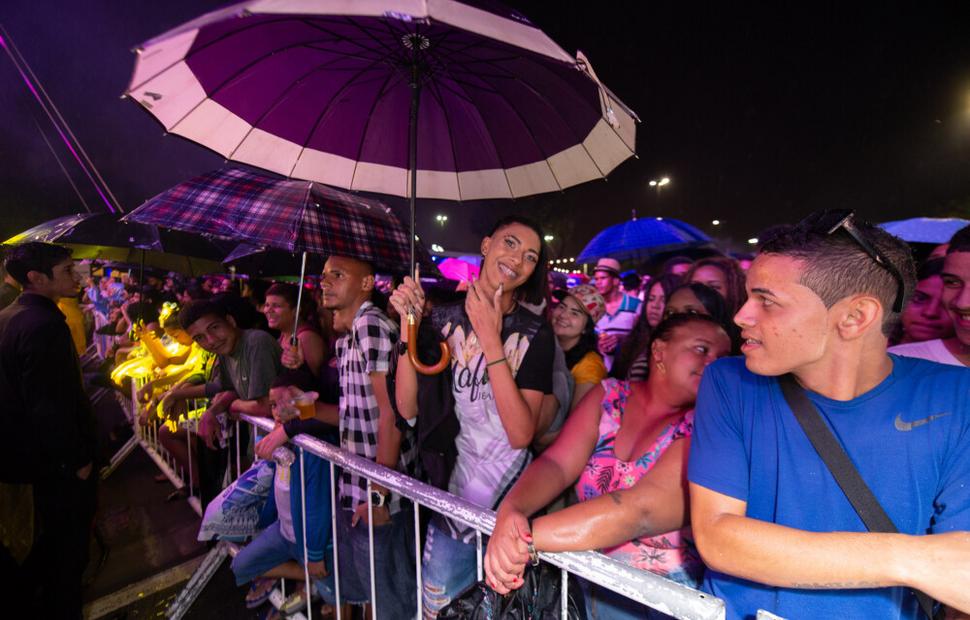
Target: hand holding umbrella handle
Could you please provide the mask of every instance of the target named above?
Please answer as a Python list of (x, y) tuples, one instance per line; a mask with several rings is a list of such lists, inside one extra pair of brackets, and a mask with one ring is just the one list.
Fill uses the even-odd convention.
[(450, 350), (446, 342), (440, 342), (441, 358), (436, 364), (429, 366), (422, 363), (419, 359), (417, 350), (418, 328), (413, 312), (409, 311), (407, 316), (408, 356), (413, 366), (417, 372), (423, 375), (433, 375), (438, 374), (445, 370), (450, 364)]

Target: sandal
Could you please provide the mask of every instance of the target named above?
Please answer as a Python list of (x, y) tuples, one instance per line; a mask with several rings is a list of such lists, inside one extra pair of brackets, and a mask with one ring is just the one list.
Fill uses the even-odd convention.
[(245, 598), (246, 608), (251, 609), (259, 607), (268, 600), (273, 590), (276, 580), (268, 578), (258, 578), (253, 581), (249, 590)]

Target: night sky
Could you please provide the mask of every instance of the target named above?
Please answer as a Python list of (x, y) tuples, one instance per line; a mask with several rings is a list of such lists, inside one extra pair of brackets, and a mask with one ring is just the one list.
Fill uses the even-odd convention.
[[(419, 202), (418, 231), (426, 243), (437, 242), (449, 249), (474, 249), (491, 220), (511, 210), (539, 215), (558, 237), (554, 246), (561, 256), (574, 256), (599, 229), (628, 219), (633, 208), (641, 215), (682, 218), (743, 248), (743, 241), (767, 226), (796, 219), (819, 207), (852, 207), (874, 222), (924, 215), (970, 214), (970, 2), (870, 5), (847, 11), (846, 4), (799, 3), (797, 8), (744, 9), (727, 2), (714, 10), (705, 3), (668, 2), (520, 3), (512, 3), (569, 52), (585, 51), (602, 81), (640, 116), (636, 158), (623, 163), (606, 181), (595, 181), (560, 193), (513, 201), (463, 203)], [(156, 121), (133, 103), (120, 100), (134, 65), (130, 47), (225, 3), (202, 0), (171, 0), (151, 3), (98, 0), (5, 0), (0, 7), (0, 20), (126, 210), (182, 180), (223, 165), (222, 158), (178, 137), (164, 137)], [(85, 210), (41, 136), (45, 135), (93, 210), (106, 209), (7, 59), (2, 54), (0, 66), (0, 240), (51, 217)], [(659, 196), (647, 183), (665, 174), (673, 181)], [(433, 222), (439, 212), (450, 215), (445, 230)], [(402, 199), (387, 199), (397, 209), (404, 208)], [(718, 230), (709, 224), (715, 217), (723, 222)]]

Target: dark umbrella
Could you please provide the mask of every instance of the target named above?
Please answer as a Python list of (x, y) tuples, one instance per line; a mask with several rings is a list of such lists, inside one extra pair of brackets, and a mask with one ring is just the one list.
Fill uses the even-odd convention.
[(590, 241), (577, 258), (577, 263), (590, 263), (604, 257), (611, 257), (621, 261), (630, 260), (645, 260), (658, 253), (673, 250), (701, 246), (711, 242), (710, 237), (691, 225), (676, 219), (656, 217), (636, 219), (609, 227), (599, 233)]
[[(127, 96), (154, 115), (169, 131), (200, 143), (228, 158), (292, 177), (309, 179), (340, 187), (409, 197), (410, 206), (411, 269), (418, 259), (414, 248), (416, 196), (458, 200), (519, 197), (562, 189), (605, 176), (634, 153), (636, 116), (602, 85), (584, 55), (571, 56), (521, 14), (493, 2), (410, 2), (403, 0), (351, 3), (341, 0), (318, 0), (289, 7), (253, 0), (210, 13), (142, 44)], [(421, 373), (425, 370), (411, 346), (411, 360)]]
[(219, 260), (227, 250), (216, 243), (178, 232), (162, 231), (151, 225), (122, 221), (115, 215), (106, 213), (65, 215), (37, 225), (4, 241), (2, 245), (14, 245), (35, 241), (60, 244), (72, 249), (74, 259), (89, 259), (137, 265), (193, 275), (223, 271)]
[[(302, 253), (293, 253), (282, 250), (277, 250), (264, 246), (258, 246), (247, 243), (241, 243), (223, 259), (223, 264), (235, 269), (237, 273), (242, 273), (257, 277), (284, 276), (294, 276), (300, 273), (302, 266)], [(323, 257), (310, 253), (307, 257), (306, 271), (310, 273), (320, 273), (324, 265)]]
[(291, 177), (308, 179), (339, 187), (410, 197), (413, 235), (414, 197), (460, 200), (517, 197), (558, 190), (605, 176), (634, 153), (635, 117), (598, 79), (582, 53), (573, 58), (520, 13), (493, 3), (387, 1), (352, 3), (336, 0), (319, 0), (291, 10), (263, 2), (246, 2), (213, 12), (142, 44), (127, 96), (153, 114), (169, 132), (189, 138), (229, 158)]

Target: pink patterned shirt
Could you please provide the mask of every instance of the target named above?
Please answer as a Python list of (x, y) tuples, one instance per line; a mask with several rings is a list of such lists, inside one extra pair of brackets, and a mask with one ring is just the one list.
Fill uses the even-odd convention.
[[(624, 461), (617, 458), (614, 451), (615, 440), (631, 389), (629, 382), (607, 379), (602, 382), (605, 393), (601, 406), (602, 410), (599, 427), (599, 437), (595, 448), (575, 487), (580, 501), (585, 501), (615, 490), (631, 488), (654, 465), (669, 446), (675, 441), (691, 435), (693, 428), (693, 410), (689, 411), (679, 420), (663, 429), (648, 450), (636, 460)], [(698, 583), (705, 569), (693, 541), (689, 526), (681, 529), (652, 537), (642, 537), (602, 551), (611, 557), (638, 568), (663, 575), (689, 576), (690, 580)]]

